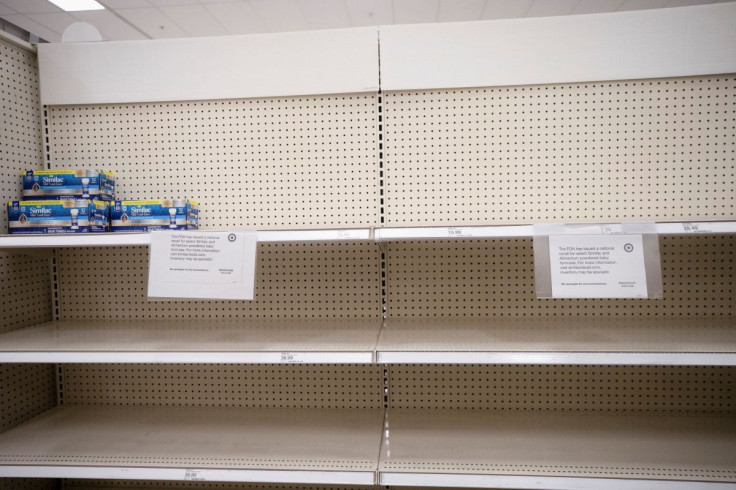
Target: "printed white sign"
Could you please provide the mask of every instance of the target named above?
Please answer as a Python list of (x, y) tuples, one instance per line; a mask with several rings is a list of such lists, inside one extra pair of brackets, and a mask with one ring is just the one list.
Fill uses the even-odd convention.
[(149, 298), (215, 299), (238, 300), (252, 300), (254, 296), (255, 263), (257, 236), (256, 231), (216, 232), (203, 232), (193, 231), (171, 232), (164, 231), (151, 233), (148, 290)]
[(552, 290), (552, 298), (647, 298), (647, 288), (642, 235), (551, 235), (549, 239), (549, 244)]

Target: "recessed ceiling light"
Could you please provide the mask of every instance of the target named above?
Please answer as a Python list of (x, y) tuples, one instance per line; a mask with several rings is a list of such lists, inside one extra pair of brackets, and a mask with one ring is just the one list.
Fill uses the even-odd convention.
[(65, 11), (78, 11), (97, 10), (101, 10), (105, 7), (94, 0), (48, 0), (53, 4), (57, 6)]

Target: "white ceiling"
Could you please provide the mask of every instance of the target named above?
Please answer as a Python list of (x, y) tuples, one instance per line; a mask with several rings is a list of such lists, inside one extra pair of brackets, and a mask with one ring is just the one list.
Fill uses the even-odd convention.
[(106, 10), (66, 13), (46, 0), (0, 0), (0, 17), (50, 42), (59, 42), (64, 29), (73, 22), (82, 21), (95, 25), (105, 40), (125, 40), (226, 35), (337, 28), (373, 25), (421, 23), (583, 14), (719, 3), (726, 0), (97, 0), (106, 6)]

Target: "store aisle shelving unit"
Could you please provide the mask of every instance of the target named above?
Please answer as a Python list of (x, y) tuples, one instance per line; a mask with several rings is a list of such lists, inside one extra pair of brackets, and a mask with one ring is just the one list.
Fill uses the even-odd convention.
[[(45, 46), (40, 50), (45, 149), (12, 160), (7, 183), (32, 159), (52, 167), (99, 166), (117, 171), (122, 198), (198, 197), (203, 230), (256, 229), (259, 238), (255, 301), (147, 301), (148, 234), (0, 238), (1, 261), (10, 271), (0, 344), (0, 369), (9, 375), (0, 446), (0, 483), (36, 490), (60, 483), (68, 490), (123, 488), (250, 488), (279, 484), (286, 489), (366, 488), (370, 486), (524, 488), (735, 488), (736, 344), (734, 270), (733, 122), (736, 78), (717, 66), (736, 71), (734, 53), (702, 55), (704, 47), (731, 40), (735, 31), (720, 23), (699, 38), (698, 29), (675, 51), (679, 28), (701, 18), (736, 19), (734, 4), (652, 12), (494, 23), (380, 28), (380, 82), (376, 29), (165, 42), (155, 56), (140, 43)], [(652, 223), (660, 238), (664, 298), (660, 300), (541, 300), (534, 297), (533, 242), (536, 224), (570, 223), (597, 233), (618, 233), (629, 222)], [(576, 64), (579, 71), (560, 70), (512, 43), (521, 28), (546, 36), (544, 49), (554, 54), (579, 23), (600, 24), (600, 57), (628, 54), (630, 61), (611, 72), (607, 63)], [(167, 102), (165, 86), (139, 77), (182, 48), (190, 54), (188, 67), (162, 71), (177, 81), (170, 90), (193, 95)], [(431, 50), (433, 68), (406, 48), (440, 41), (447, 50)], [(509, 46), (518, 62), (505, 71), (488, 68), (510, 55), (497, 46)], [(216, 69), (228, 72), (203, 88), (195, 75)], [(632, 22), (648, 26), (621, 40), (618, 33)], [(534, 79), (526, 79), (513, 66), (538, 66)], [(113, 47), (120, 63), (99, 70)], [(567, 46), (577, 56), (595, 42)], [(89, 90), (77, 90), (81, 76)]]

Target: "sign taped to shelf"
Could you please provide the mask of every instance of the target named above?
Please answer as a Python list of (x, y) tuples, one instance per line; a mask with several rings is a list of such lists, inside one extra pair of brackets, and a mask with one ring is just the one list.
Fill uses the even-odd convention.
[(661, 276), (657, 235), (625, 234), (601, 234), (587, 235), (565, 234), (539, 238), (535, 236), (535, 270), (537, 294), (541, 298), (661, 298)]
[(255, 268), (257, 233), (253, 231), (209, 232), (188, 231), (176, 232), (163, 231), (151, 233), (148, 286), (148, 299), (203, 299), (252, 300), (254, 296)]

